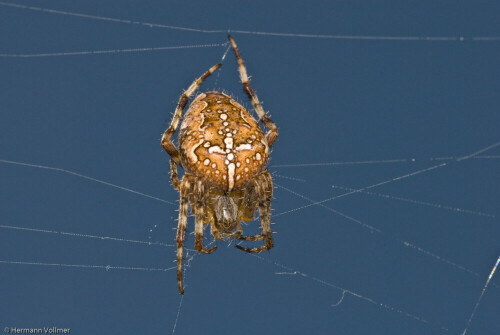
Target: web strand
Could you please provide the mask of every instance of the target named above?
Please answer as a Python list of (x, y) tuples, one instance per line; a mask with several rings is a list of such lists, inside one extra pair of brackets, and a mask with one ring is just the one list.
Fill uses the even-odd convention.
[(306, 180), (299, 178), (292, 177), (288, 176), (281, 175), (274, 172), (273, 171), (272, 176), (275, 177), (290, 180), (300, 182), (306, 182)]
[[(316, 204), (328, 210), (349, 220), (359, 224), (365, 228), (366, 228), (373, 232), (381, 232), (381, 230), (370, 225), (364, 223), (345, 214), (325, 205), (322, 203), (315, 202), (315, 201), (307, 197), (281, 185), (274, 183), (274, 185), (282, 189), (286, 190), (286, 191), (304, 199), (312, 203), (312, 204)], [(273, 216), (277, 216), (280, 214), (277, 214)]]
[(461, 157), (456, 159), (457, 162), (468, 159), (477, 155), (483, 152), (485, 152), (496, 147), (500, 145), (500, 142), (498, 142), (486, 147), (481, 149), (468, 155)]
[(35, 262), (17, 261), (0, 260), (0, 263), (6, 264), (27, 265), (45, 266), (56, 267), (62, 267), (94, 269), (105, 269), (106, 271), (113, 270), (123, 270), (144, 271), (153, 272), (158, 271), (165, 272), (170, 271), (176, 269), (176, 266), (168, 268), (158, 268), (136, 267), (117, 266), (105, 265), (96, 265), (74, 264), (52, 263)]
[[(496, 155), (488, 155), (486, 156), (478, 156), (470, 157), (470, 159), (500, 159), (500, 156)], [(452, 156), (448, 156), (450, 157), (442, 157), (430, 158), (430, 160), (456, 160), (462, 157)]]
[[(228, 45), (226, 49), (221, 58), (220, 62), (222, 65), (228, 53), (231, 48), (231, 45), (227, 42), (222, 45)], [(222, 69), (219, 69), (219, 71), (217, 71), (217, 75), (213, 86), (214, 87), (216, 91), (217, 89), (217, 84), (219, 80), (220, 75), (222, 71)]]
[[(182, 277), (183, 275), (184, 285), (186, 282), (186, 276), (187, 268), (190, 267), (191, 262), (194, 258), (196, 256), (189, 256), (189, 251), (186, 251), (186, 256), (185, 254), (186, 261), (184, 265), (183, 266), (183, 272)], [(172, 332), (172, 334), (176, 334), (175, 333), (177, 326), (178, 321), (180, 317), (180, 313), (184, 298), (184, 294), (180, 294), (181, 296), (177, 310), (176, 316), (173, 327)]]
[(390, 160), (379, 160), (359, 161), (337, 162), (315, 163), (292, 164), (279, 164), (269, 166), (272, 168), (297, 167), (310, 167), (325, 166), (348, 165), (362, 165), (375, 164), (398, 163), (405, 163), (409, 161), (408, 159), (394, 159)]
[(149, 245), (149, 246), (156, 245), (166, 247), (172, 247), (176, 246), (172, 244), (167, 244), (159, 242), (153, 242), (128, 239), (106, 236), (94, 235), (78, 233), (67, 232), (59, 231), (44, 229), (40, 229), (7, 225), (0, 225), (0, 228), (14, 230), (26, 231), (42, 233), (54, 234), (64, 236), (70, 236), (74, 237), (95, 239), (115, 241), (130, 243)]
[[(255, 257), (262, 261), (272, 264), (287, 271), (286, 275), (287, 274), (291, 275), (295, 275), (311, 280), (325, 286), (342, 291), (342, 298), (337, 303), (331, 306), (337, 307), (342, 302), (346, 293), (352, 296), (370, 303), (395, 313), (401, 314), (405, 316), (425, 324), (429, 324), (429, 321), (421, 317), (392, 306), (382, 303), (376, 301), (368, 296), (362, 295), (351, 290), (342, 287), (338, 285), (319, 278), (305, 273), (273, 260), (265, 258), (257, 254), (249, 254)], [(448, 331), (448, 328), (439, 325), (440, 329), (444, 331)], [(284, 274), (282, 273), (276, 273), (279, 274)]]
[[(479, 274), (445, 258), (431, 252), (406, 241), (395, 238), (396, 239), (392, 238), (392, 241), (413, 249), (425, 255), (433, 258), (438, 261), (442, 262), (473, 275), (479, 277)], [(360, 224), (363, 228), (367, 228), (371, 232), (383, 233), (383, 231), (379, 229), (367, 224), (344, 213), (340, 212), (322, 204), (320, 206), (330, 211), (345, 218), (350, 221)], [(282, 186), (275, 183), (275, 185), (297, 196), (307, 200), (313, 203), (315, 203), (315, 201), (299, 193)]]
[(114, 54), (119, 53), (130, 53), (149, 52), (156, 51), (173, 50), (184, 49), (203, 48), (218, 47), (225, 46), (227, 43), (222, 43), (218, 44), (197, 44), (193, 45), (173, 46), (138, 48), (120, 49), (98, 50), (67, 52), (44, 53), (30, 54), (0, 54), (0, 57), (7, 58), (23, 58), (46, 57), (74, 56), (91, 55)]
[[(387, 180), (362, 188), (358, 189), (348, 192), (326, 199), (296, 208), (283, 212), (274, 215), (274, 217), (279, 216), (300, 210), (313, 206), (322, 204), (326, 202), (361, 192), (384, 185), (397, 181), (411, 177), (437, 169), (443, 167), (447, 165), (447, 162), (436, 165), (422, 169), (400, 176)], [(456, 163), (457, 162), (473, 158), (480, 153), (490, 150), (500, 145), (500, 141), (496, 143), (488, 146), (465, 156), (462, 156), (456, 159)]]
[[(186, 251), (185, 259), (186, 258), (185, 264), (183, 266), (183, 280), (185, 287), (187, 287), (186, 282), (186, 278), (187, 270), (191, 265), (191, 263), (197, 254), (195, 253), (194, 253), (190, 256), (189, 252), (194, 250), (184, 248)], [(173, 331), (172, 329), (172, 334), (175, 334), (176, 329), (180, 315), (180, 313), (184, 298), (184, 294), (181, 294), (181, 296), (178, 307), (177, 312), (176, 318), (174, 322)], [(208, 248), (209, 247), (215, 243), (215, 241), (213, 241), (208, 244)]]
[(496, 270), (500, 262), (500, 255), (491, 271), (478, 299), (468, 320), (465, 328), (463, 332), (462, 331), (462, 335), (465, 335), (468, 330), (469, 327), (478, 307), (481, 301)]
[(47, 166), (14, 161), (0, 159), (0, 163), (4, 163), (35, 168), (55, 171), (71, 175), (82, 178), (105, 185), (138, 195), (144, 197), (159, 201), (173, 205), (175, 205), (175, 203), (153, 196), (131, 189), (98, 179), (82, 174), (65, 169)]
[(157, 28), (209, 34), (219, 33), (245, 34), (265, 36), (301, 38), (318, 39), (349, 40), (382, 41), (433, 41), (437, 42), (472, 41), (480, 41), (485, 42), (490, 41), (500, 41), (500, 37), (496, 36), (478, 36), (474, 37), (454, 36), (384, 36), (362, 35), (323, 34), (298, 33), (254, 31), (233, 29), (217, 29), (211, 30), (187, 27), (161, 24), (109, 17), (81, 13), (30, 6), (6, 2), (0, 2), (0, 6), (22, 9), (53, 14), (63, 15), (115, 23), (127, 24), (152, 28)]
[[(495, 218), (496, 216), (492, 214), (482, 212), (444, 205), (436, 203), (431, 203), (419, 200), (417, 200), (401, 197), (385, 194), (366, 191), (360, 191), (359, 193), (382, 198), (404, 202), (412, 203), (413, 204), (431, 207), (447, 210), (460, 213), (464, 213), (474, 215), (487, 217), (491, 218)], [(336, 185), (332, 185), (332, 188), (334, 188), (346, 191), (354, 191), (357, 189), (353, 188), (345, 187)]]
[[(272, 168), (304, 167), (316, 167), (327, 166), (350, 165), (362, 165), (377, 164), (400, 163), (413, 163), (417, 162), (417, 159), (413, 158), (403, 158), (401, 159), (375, 160), (359, 161), (330, 162), (318, 163), (310, 163), (288, 164), (277, 164), (269, 166)], [(461, 156), (450, 156), (446, 157), (431, 157), (426, 160), (432, 161), (451, 160), (455, 161), (461, 158)], [(500, 159), (500, 156), (494, 155), (489, 155), (487, 156), (478, 156), (470, 157), (467, 159)], [(418, 160), (419, 161), (422, 161), (422, 159)]]
[(181, 294), (181, 295), (177, 311), (176, 318), (174, 322), (173, 328), (172, 330), (172, 334), (175, 334), (176, 329), (179, 318), (182, 305), (184, 297), (185, 296)]
[(399, 180), (407, 178), (423, 173), (442, 167), (447, 165), (447, 163), (441, 163), (443, 164), (436, 165), (410, 173), (377, 183), (363, 188), (348, 192), (329, 198), (323, 200), (299, 207), (286, 211), (273, 215), (275, 217), (290, 213), (317, 205), (320, 205), (327, 202), (340, 198), (364, 191), (373, 188), (377, 187)]
[[(373, 232), (374, 231), (381, 233), (381, 230), (372, 226), (366, 224), (345, 214), (324, 205), (322, 204), (325, 202), (356, 193), (365, 191), (369, 189), (390, 183), (433, 170), (440, 167), (446, 166), (446, 162), (442, 164), (423, 169), (401, 176), (375, 184), (366, 187), (361, 189), (357, 189), (322, 201), (317, 202), (305, 196), (280, 185), (274, 184), (277, 186), (293, 194), (309, 201), (311, 204), (299, 207), (294, 209), (279, 213), (274, 215), (274, 217), (293, 212), (297, 210), (306, 208), (314, 205), (318, 205), (343, 217), (349, 220), (357, 223)], [(468, 269), (463, 266), (448, 260), (422, 248), (403, 240), (396, 239), (397, 241), (407, 247), (411, 248), (435, 259), (455, 267), (460, 270), (465, 271), (476, 276), (480, 275)], [(500, 141), (496, 143), (486, 147), (466, 156), (463, 156), (455, 160), (459, 162), (463, 160), (472, 158), (480, 153), (484, 152), (500, 145)]]

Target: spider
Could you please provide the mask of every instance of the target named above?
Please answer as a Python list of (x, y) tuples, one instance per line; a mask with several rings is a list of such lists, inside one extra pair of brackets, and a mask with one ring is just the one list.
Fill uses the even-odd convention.
[[(258, 123), (246, 109), (228, 95), (220, 92), (212, 91), (202, 93), (195, 97), (184, 116), (178, 137), (178, 150), (171, 140), (181, 119), (182, 113), (190, 97), (204, 80), (217, 70), (222, 64), (216, 64), (192, 83), (180, 97), (170, 125), (163, 134), (161, 144), (170, 157), (170, 173), (172, 184), (180, 193), (179, 215), (176, 238), (177, 246), (177, 274), (180, 293), (184, 293), (182, 282), (182, 261), (189, 204), (195, 217), (195, 250), (201, 253), (211, 254), (217, 247), (207, 249), (203, 245), (203, 226), (210, 224), (211, 232), (215, 239), (236, 239), (248, 241), (263, 241), (263, 246), (248, 248), (236, 244), (236, 248), (249, 253), (258, 253), (273, 248), (273, 243), (270, 218), (273, 187), (271, 176), (266, 167), (269, 158), (270, 148), (277, 138), (278, 134), (277, 127), (266, 114), (250, 84), (246, 69), (234, 39), (229, 35), (228, 37), (237, 60), (239, 74), (244, 90), (250, 99), (259, 119), (269, 131), (265, 136)], [(258, 206), (261, 225), (261, 233), (254, 236), (243, 236), (241, 221), (248, 222), (252, 220)], [(180, 181), (178, 176), (177, 166), (182, 167), (185, 172)]]

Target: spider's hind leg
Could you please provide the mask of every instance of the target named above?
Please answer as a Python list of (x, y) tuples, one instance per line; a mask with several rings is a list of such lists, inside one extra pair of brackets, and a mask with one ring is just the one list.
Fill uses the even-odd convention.
[(273, 186), (272, 185), (271, 177), (268, 171), (265, 171), (258, 177), (254, 183), (255, 187), (255, 192), (257, 192), (259, 213), (261, 224), (261, 233), (254, 236), (240, 236), (238, 239), (248, 241), (265, 241), (263, 246), (252, 248), (246, 248), (236, 244), (237, 249), (250, 253), (259, 253), (270, 249), (274, 246), (271, 229), (271, 203)]
[(199, 179), (196, 183), (194, 190), (194, 198), (195, 202), (194, 206), (195, 218), (195, 249), (199, 252), (208, 254), (214, 252), (217, 248), (216, 246), (209, 249), (206, 249), (203, 245), (203, 231), (204, 225), (205, 215), (206, 198), (204, 190), (205, 190), (203, 182)]
[(238, 239), (248, 241), (260, 241), (264, 240), (264, 245), (260, 246), (261, 247), (248, 248), (237, 245), (236, 246), (237, 249), (250, 253), (259, 253), (271, 249), (274, 245), (272, 237), (272, 233), (270, 227), (270, 201), (269, 203), (259, 204), (259, 213), (261, 220), (262, 224), (261, 228), (262, 230), (261, 234), (258, 234), (254, 236), (240, 236)]
[(181, 294), (184, 294), (184, 291), (182, 283), (182, 266), (183, 250), (183, 246), (185, 239), (185, 234), (187, 222), (188, 201), (189, 194), (192, 184), (192, 178), (189, 174), (185, 174), (182, 179), (180, 183), (180, 202), (178, 224), (176, 237), (177, 247), (177, 271), (178, 283), (179, 289)]

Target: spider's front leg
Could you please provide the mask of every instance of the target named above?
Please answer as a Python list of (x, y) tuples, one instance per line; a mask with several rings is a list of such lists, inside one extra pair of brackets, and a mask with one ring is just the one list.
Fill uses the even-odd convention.
[(259, 253), (270, 249), (274, 246), (271, 229), (271, 203), (273, 187), (271, 177), (268, 171), (266, 171), (259, 176), (254, 183), (259, 201), (258, 205), (261, 224), (261, 234), (253, 236), (240, 236), (238, 239), (250, 241), (257, 241), (264, 240), (264, 245), (253, 248), (246, 248), (236, 244), (237, 249), (250, 253)]
[[(209, 254), (215, 251), (217, 248), (216, 246), (209, 249), (206, 249), (203, 245), (203, 231), (204, 225), (206, 200), (205, 189), (203, 182), (201, 180), (197, 180), (194, 190), (193, 201), (194, 199), (195, 225), (195, 250), (201, 253)], [(190, 205), (193, 207), (193, 204)]]
[(174, 144), (171, 140), (177, 128), (182, 115), (184, 109), (188, 102), (189, 98), (203, 81), (221, 66), (220, 62), (212, 67), (201, 76), (194, 81), (189, 87), (181, 96), (179, 100), (170, 125), (165, 131), (163, 135), (161, 140), (161, 144), (165, 150), (177, 164), (181, 164), (180, 156), (178, 150)]
[(234, 52), (237, 59), (238, 65), (238, 69), (242, 83), (243, 89), (247, 95), (249, 97), (254, 108), (259, 117), (259, 119), (269, 131), (266, 135), (266, 139), (270, 148), (278, 137), (278, 130), (275, 124), (269, 117), (264, 110), (255, 92), (252, 88), (250, 84), (249, 79), (245, 65), (238, 48), (234, 40), (231, 35), (228, 35), (228, 38), (232, 46)]

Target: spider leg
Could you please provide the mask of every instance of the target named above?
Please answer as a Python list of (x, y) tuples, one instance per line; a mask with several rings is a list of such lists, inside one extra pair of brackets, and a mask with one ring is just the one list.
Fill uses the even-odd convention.
[(205, 199), (204, 194), (204, 185), (201, 180), (198, 180), (196, 184), (194, 192), (195, 204), (195, 243), (194, 248), (199, 252), (207, 254), (214, 252), (217, 248), (216, 246), (209, 249), (206, 249), (203, 245), (203, 236), (204, 214)]
[(258, 235), (250, 236), (243, 236), (243, 235), (239, 237), (240, 240), (251, 241), (259, 241), (264, 240), (264, 236), (261, 234), (256, 234)]
[(264, 245), (260, 246), (261, 247), (248, 248), (237, 245), (236, 246), (237, 249), (250, 253), (259, 253), (271, 249), (274, 245), (272, 237), (272, 233), (270, 228), (271, 224), (270, 219), (270, 201), (266, 201), (259, 204), (259, 213), (261, 221), (261, 225), (262, 233), (258, 235), (252, 236), (240, 236), (241, 240), (253, 241), (257, 241), (264, 240)]
[(187, 222), (188, 199), (189, 193), (191, 187), (191, 183), (190, 179), (192, 179), (189, 174), (185, 174), (182, 179), (180, 186), (180, 203), (178, 223), (176, 238), (177, 246), (177, 270), (178, 284), (181, 295), (185, 293), (182, 285), (182, 267), (183, 249), (183, 245), (185, 238), (185, 233)]
[(215, 224), (213, 221), (210, 223), (211, 233), (214, 237), (217, 240), (221, 240), (222, 237), (219, 231), (215, 225)]
[(241, 80), (243, 85), (243, 89), (249, 97), (254, 108), (259, 117), (259, 121), (262, 121), (265, 127), (269, 129), (269, 132), (265, 135), (269, 146), (273, 144), (277, 138), (278, 134), (277, 128), (274, 122), (268, 117), (263, 108), (256, 94), (249, 83), (249, 79), (247, 73), (246, 68), (242, 59), (238, 48), (232, 36), (228, 34), (228, 38), (231, 44), (237, 59), (238, 63), (238, 68)]
[(226, 236), (230, 239), (236, 239), (241, 237), (243, 230), (242, 232), (242, 227), (240, 222), (238, 220), (237, 224), (237, 228), (236, 231)]
[[(248, 186), (244, 201), (247, 203), (247, 207), (251, 212), (250, 216), (253, 216), (257, 206), (252, 206), (253, 202), (258, 204), (261, 197), (262, 190), (261, 183), (262, 178), (260, 176), (256, 178), (256, 182), (253, 183)], [(238, 239), (248, 241), (259, 241), (264, 240), (263, 234), (258, 234), (253, 236), (240, 236)]]
[[(264, 240), (264, 245), (253, 248), (248, 248), (236, 245), (237, 249), (250, 253), (259, 253), (270, 249), (274, 246), (272, 237), (271, 226), (271, 202), (273, 186), (272, 185), (272, 181), (269, 172), (265, 171), (255, 182), (255, 188), (258, 193), (259, 199), (258, 207), (259, 209), (259, 214), (261, 222), (261, 234), (253, 236), (241, 236), (238, 238), (242, 240), (257, 241)], [(263, 185), (263, 187), (259, 189), (259, 184)]]
[(171, 139), (175, 132), (179, 123), (183, 110), (187, 103), (189, 98), (203, 81), (222, 65), (219, 63), (210, 68), (210, 69), (192, 83), (189, 87), (181, 96), (179, 100), (170, 125), (166, 130), (163, 135), (161, 140), (161, 144), (165, 150), (177, 164), (180, 164), (180, 156), (178, 151), (174, 144), (172, 143)]
[(179, 190), (180, 182), (178, 177), (177, 166), (174, 160), (172, 158), (170, 161), (170, 169), (171, 181), (175, 189)]

